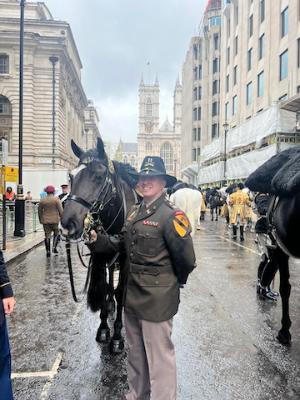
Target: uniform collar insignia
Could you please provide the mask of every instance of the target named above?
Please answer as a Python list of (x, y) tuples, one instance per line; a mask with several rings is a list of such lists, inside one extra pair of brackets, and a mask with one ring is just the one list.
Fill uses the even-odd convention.
[(155, 221), (145, 220), (143, 221), (143, 225), (145, 225), (154, 227), (158, 227), (159, 225), (159, 223)]

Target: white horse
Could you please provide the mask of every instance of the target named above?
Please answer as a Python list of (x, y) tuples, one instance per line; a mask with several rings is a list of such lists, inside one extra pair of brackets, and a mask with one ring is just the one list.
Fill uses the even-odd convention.
[(199, 222), (201, 209), (202, 198), (202, 194), (197, 190), (189, 188), (183, 188), (178, 190), (170, 196), (170, 201), (174, 203), (178, 208), (185, 212), (191, 224), (192, 230), (191, 236), (194, 236), (196, 230), (199, 226)]

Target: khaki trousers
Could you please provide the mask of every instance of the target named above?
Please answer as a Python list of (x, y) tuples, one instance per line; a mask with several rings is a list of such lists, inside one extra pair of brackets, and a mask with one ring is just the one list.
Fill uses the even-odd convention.
[(173, 320), (170, 320), (157, 323), (138, 319), (133, 315), (125, 312), (125, 325), (127, 341), (129, 346), (128, 361), (128, 371), (129, 393), (125, 396), (126, 400), (176, 400), (176, 367), (175, 350), (171, 339)]

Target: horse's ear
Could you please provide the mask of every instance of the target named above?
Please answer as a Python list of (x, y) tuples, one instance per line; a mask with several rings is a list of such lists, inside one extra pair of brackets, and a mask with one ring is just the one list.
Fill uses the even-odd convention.
[(72, 150), (76, 157), (80, 159), (82, 154), (85, 152), (75, 143), (73, 139), (71, 141), (71, 146)]
[(98, 155), (100, 160), (102, 160), (106, 158), (106, 152), (105, 154), (104, 144), (101, 138), (98, 137), (97, 140), (97, 149)]

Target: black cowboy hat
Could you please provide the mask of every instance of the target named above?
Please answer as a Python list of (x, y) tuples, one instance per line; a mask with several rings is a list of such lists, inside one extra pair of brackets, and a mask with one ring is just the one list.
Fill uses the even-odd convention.
[(167, 174), (166, 171), (163, 159), (161, 157), (155, 156), (146, 156), (143, 161), (142, 163), (140, 172), (133, 171), (128, 173), (138, 178), (139, 177), (162, 177), (166, 182), (166, 186), (169, 187), (173, 186), (177, 181), (176, 177)]

